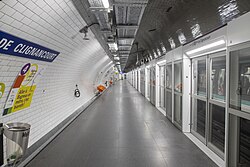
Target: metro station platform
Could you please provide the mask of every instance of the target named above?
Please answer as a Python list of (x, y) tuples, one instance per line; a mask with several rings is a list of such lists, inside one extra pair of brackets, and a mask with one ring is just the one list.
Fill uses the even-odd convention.
[(29, 167), (185, 167), (213, 167), (218, 166), (211, 160), (194, 144), (165, 117), (147, 100), (126, 81), (120, 81), (111, 87), (99, 98), (91, 105), (71, 124), (43, 150), (26, 166)]

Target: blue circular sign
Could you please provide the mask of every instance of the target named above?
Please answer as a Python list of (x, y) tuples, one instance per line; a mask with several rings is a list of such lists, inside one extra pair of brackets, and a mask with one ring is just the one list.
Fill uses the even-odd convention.
[(21, 70), (21, 75), (25, 75), (29, 70), (31, 65), (32, 64), (28, 63), (26, 65), (25, 64)]

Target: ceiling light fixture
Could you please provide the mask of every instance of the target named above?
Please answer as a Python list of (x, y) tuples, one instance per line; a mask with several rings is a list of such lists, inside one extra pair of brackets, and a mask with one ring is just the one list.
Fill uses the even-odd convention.
[(109, 49), (112, 51), (117, 51), (118, 50), (118, 46), (117, 43), (113, 42), (109, 43), (108, 42)]
[(166, 63), (166, 60), (161, 60), (163, 61), (157, 62), (158, 66), (160, 64)]
[(201, 51), (209, 49), (214, 47), (219, 46), (223, 44), (225, 44), (225, 40), (220, 40), (218, 41), (217, 41), (207, 45), (194, 49), (187, 52), (185, 53), (188, 55), (190, 55)]
[(104, 8), (109, 8), (109, 0), (102, 0), (102, 1)]

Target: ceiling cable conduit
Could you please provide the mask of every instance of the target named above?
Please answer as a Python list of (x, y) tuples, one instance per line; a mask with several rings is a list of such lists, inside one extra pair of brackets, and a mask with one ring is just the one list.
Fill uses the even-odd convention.
[[(106, 42), (104, 45), (108, 46), (110, 53), (107, 53), (108, 55), (111, 54), (112, 59), (117, 68), (121, 71), (123, 71), (125, 67), (130, 54), (131, 49), (135, 39), (144, 10), (149, 0), (112, 0), (114, 1), (106, 0), (88, 0), (90, 6), (89, 11), (95, 16), (98, 23), (100, 25), (100, 29), (102, 36), (101, 38)], [(86, 33), (86, 28), (82, 30)]]

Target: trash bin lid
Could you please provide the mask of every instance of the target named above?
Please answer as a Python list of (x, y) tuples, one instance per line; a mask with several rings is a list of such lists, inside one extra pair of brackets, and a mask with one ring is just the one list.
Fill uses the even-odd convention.
[(9, 123), (5, 125), (9, 131), (25, 131), (30, 129), (30, 125), (26, 123), (14, 122), (16, 123)]

